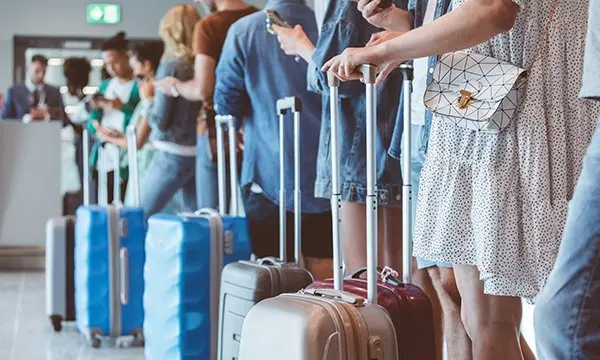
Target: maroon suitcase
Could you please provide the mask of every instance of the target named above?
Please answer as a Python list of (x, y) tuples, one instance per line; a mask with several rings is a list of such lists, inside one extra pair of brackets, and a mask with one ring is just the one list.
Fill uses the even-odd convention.
[[(397, 273), (389, 268), (384, 269), (384, 277), (380, 272), (377, 289), (377, 303), (385, 308), (389, 313), (395, 327), (398, 343), (399, 360), (436, 360), (436, 354), (432, 304), (424, 292), (418, 287), (408, 282), (411, 277), (410, 264), (412, 249), (411, 187), (410, 176), (403, 176), (403, 237), (405, 242), (403, 250), (404, 257), (403, 272), (404, 283), (397, 278)], [(336, 271), (335, 277), (342, 278), (341, 250), (339, 225), (342, 220), (339, 213), (340, 195), (339, 183), (338, 152), (334, 144), (337, 144), (337, 111), (338, 107), (337, 100), (339, 81), (329, 74), (332, 127), (332, 197), (332, 206), (334, 241), (334, 267)], [(411, 65), (400, 65), (403, 75), (404, 129), (410, 129), (411, 123), (411, 98), (413, 71)], [(364, 267), (343, 280), (343, 291), (344, 290), (367, 299), (367, 280), (360, 277), (367, 271)], [(411, 146), (410, 131), (405, 131), (403, 141), (403, 163), (404, 173), (410, 174), (410, 152)], [(312, 283), (307, 289), (326, 288), (339, 289), (342, 285), (333, 279)]]

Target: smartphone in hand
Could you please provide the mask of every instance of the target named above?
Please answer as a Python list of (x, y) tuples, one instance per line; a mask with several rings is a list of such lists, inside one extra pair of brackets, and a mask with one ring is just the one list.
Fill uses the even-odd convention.
[(265, 12), (267, 19), (266, 17), (267, 30), (270, 34), (275, 35), (276, 33), (273, 28), (272, 25), (277, 25), (282, 27), (291, 29), (293, 27), (285, 21), (277, 11), (267, 9), (263, 11)]

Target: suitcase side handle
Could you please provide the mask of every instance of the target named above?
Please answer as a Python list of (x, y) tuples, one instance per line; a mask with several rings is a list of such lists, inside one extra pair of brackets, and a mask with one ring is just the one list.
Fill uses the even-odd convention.
[(120, 296), (121, 304), (127, 305), (129, 300), (129, 283), (130, 279), (129, 272), (129, 267), (128, 248), (124, 247), (120, 249)]
[[(382, 282), (395, 286), (404, 287), (405, 284), (397, 277), (397, 273), (391, 268), (386, 266), (384, 269), (377, 267), (377, 273)], [(348, 276), (349, 279), (360, 279), (361, 275), (363, 275), (367, 270), (366, 266), (362, 268), (358, 269)]]
[(366, 300), (364, 298), (359, 296), (342, 291), (339, 291), (334, 289), (314, 288), (301, 290), (301, 293), (310, 295), (330, 298), (342, 301), (349, 304), (357, 306), (362, 306)]
[(276, 258), (272, 257), (264, 257), (266, 258), (261, 258), (257, 260), (257, 264), (261, 265), (265, 265), (272, 266), (281, 267), (281, 265), (277, 260)]

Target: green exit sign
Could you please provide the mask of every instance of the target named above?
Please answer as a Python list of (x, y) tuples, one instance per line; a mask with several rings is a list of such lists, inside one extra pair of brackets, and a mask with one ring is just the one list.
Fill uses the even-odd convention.
[(88, 24), (98, 24), (113, 25), (121, 23), (121, 6), (116, 4), (88, 4), (87, 7), (86, 16)]

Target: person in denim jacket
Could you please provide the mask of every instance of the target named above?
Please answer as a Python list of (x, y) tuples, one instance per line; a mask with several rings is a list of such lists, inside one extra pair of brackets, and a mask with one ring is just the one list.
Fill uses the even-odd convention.
[[(344, 243), (344, 261), (347, 271), (351, 272), (366, 265), (365, 210), (366, 188), (366, 148), (365, 117), (366, 107), (365, 86), (359, 82), (341, 84), (339, 89), (340, 99), (340, 158), (342, 162), (340, 170), (343, 206), (343, 217), (342, 228)], [(308, 62), (308, 85), (310, 90), (322, 94), (322, 104), (329, 104), (329, 91), (326, 74), (321, 72), (320, 67), (330, 58), (350, 46), (363, 46), (379, 29), (367, 23), (356, 9), (356, 3), (344, 0), (332, 0), (328, 4), (316, 47), (299, 25), (291, 31), (275, 26), (282, 46), (288, 54), (299, 55)], [(386, 264), (398, 269), (401, 268), (401, 223), (395, 220), (401, 217), (401, 178), (399, 161), (387, 155), (398, 108), (397, 100), (400, 93), (402, 84), (399, 73), (394, 73), (388, 81), (377, 89), (378, 103), (377, 146), (378, 198), (380, 206), (380, 264)], [(316, 197), (331, 198), (330, 120), (329, 106), (325, 105), (322, 109), (322, 119), (317, 174), (315, 189)]]
[[(155, 150), (154, 154), (141, 187), (141, 203), (145, 216), (149, 217), (163, 208), (181, 188), (183, 195), (183, 211), (196, 211), (195, 159), (196, 153), (196, 123), (201, 104), (199, 101), (190, 101), (183, 98), (173, 98), (159, 91), (155, 93), (153, 106), (146, 117), (151, 128), (150, 141)], [(170, 9), (162, 19), (159, 32), (165, 44), (165, 52), (156, 73), (157, 80), (170, 76), (186, 82), (194, 77), (192, 42), (192, 35), (194, 26), (200, 17), (194, 6), (190, 4), (179, 4)]]

